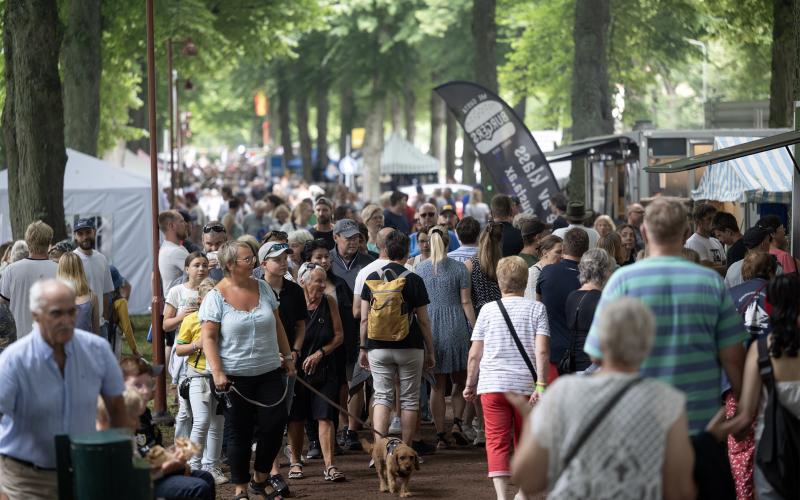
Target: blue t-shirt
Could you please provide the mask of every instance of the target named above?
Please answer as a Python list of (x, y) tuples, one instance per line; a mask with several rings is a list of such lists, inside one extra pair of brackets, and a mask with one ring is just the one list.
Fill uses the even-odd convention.
[[(448, 234), (449, 240), (447, 252), (451, 252), (458, 249), (460, 245), (457, 235), (454, 230), (448, 230)], [(421, 251), (418, 245), (417, 237), (418, 233), (413, 233), (410, 237), (410, 242), (409, 257), (415, 257), (421, 253)]]
[(550, 360), (555, 363), (559, 361), (570, 344), (570, 334), (566, 318), (566, 301), (571, 292), (580, 288), (578, 262), (564, 258), (561, 262), (544, 267), (541, 272), (536, 287), (536, 293), (541, 295), (543, 304), (545, 305), (549, 321), (551, 341), (550, 350)]

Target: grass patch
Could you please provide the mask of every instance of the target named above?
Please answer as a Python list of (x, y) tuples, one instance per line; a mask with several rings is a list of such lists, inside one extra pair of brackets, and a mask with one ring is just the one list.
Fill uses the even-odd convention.
[[(131, 315), (130, 318), (133, 329), (135, 342), (139, 351), (147, 361), (152, 361), (152, 344), (147, 342), (147, 336), (150, 325), (150, 315)], [(123, 342), (122, 353), (124, 355), (128, 355), (132, 354), (126, 342)]]

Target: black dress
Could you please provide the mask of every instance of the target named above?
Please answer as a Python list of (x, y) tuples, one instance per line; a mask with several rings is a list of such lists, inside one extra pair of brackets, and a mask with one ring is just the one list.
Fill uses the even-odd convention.
[(592, 363), (588, 356), (583, 350), (583, 347), (594, 317), (595, 310), (601, 296), (601, 291), (597, 290), (575, 290), (568, 295), (565, 304), (565, 315), (570, 335), (571, 345), (574, 350), (576, 363), (575, 364), (577, 371), (583, 371)]

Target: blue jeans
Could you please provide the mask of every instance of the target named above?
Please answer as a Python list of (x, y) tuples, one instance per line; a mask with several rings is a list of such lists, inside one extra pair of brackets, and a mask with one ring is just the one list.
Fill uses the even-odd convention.
[(186, 499), (215, 500), (215, 485), (213, 477), (208, 472), (196, 470), (198, 471), (192, 471), (191, 476), (186, 476), (178, 474), (168, 476), (155, 481), (153, 489), (154, 493), (154, 498), (159, 499), (163, 498), (167, 500), (182, 500)]

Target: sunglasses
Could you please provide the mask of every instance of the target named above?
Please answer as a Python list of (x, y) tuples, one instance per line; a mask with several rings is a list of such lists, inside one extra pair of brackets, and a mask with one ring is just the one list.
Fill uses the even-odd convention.
[(279, 251), (288, 249), (289, 247), (288, 243), (278, 243), (271, 246), (270, 249), (265, 258), (265, 260), (269, 258), (276, 257), (278, 256), (276, 255), (270, 255), (272, 254)]
[(224, 226), (220, 224), (208, 224), (203, 227), (203, 233), (207, 234), (211, 232), (223, 233), (227, 231), (226, 230)]
[(437, 214), (434, 212), (428, 212), (426, 213), (420, 213), (420, 216), (423, 217), (433, 217)]

